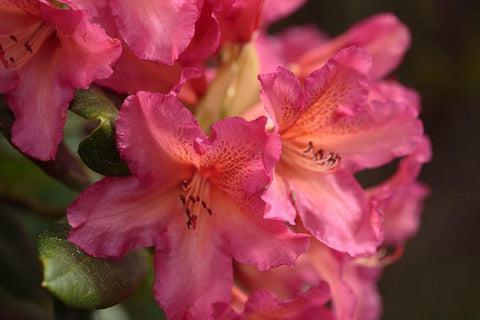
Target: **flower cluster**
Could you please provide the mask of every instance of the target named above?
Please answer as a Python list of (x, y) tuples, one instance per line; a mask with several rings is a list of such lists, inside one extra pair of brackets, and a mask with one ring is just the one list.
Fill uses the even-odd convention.
[[(430, 146), (418, 117), (420, 106), (418, 94), (388, 77), (400, 63), (411, 41), (408, 29), (391, 14), (378, 14), (356, 25), (333, 40), (311, 27), (293, 27), (275, 35), (266, 34), (269, 25), (301, 6), (306, 0), (149, 0), (129, 1), (107, 0), (0, 0), (0, 93), (4, 93), (15, 118), (11, 140), (23, 153), (41, 160), (54, 160), (63, 132), (67, 110), (76, 89), (87, 89), (92, 83), (126, 96), (116, 122), (116, 147), (132, 174), (125, 177), (106, 177), (84, 190), (66, 211), (73, 230), (68, 239), (94, 257), (117, 258), (136, 248), (154, 247), (155, 284), (153, 294), (169, 319), (378, 319), (382, 305), (375, 286), (382, 269), (401, 255), (405, 241), (417, 232), (422, 202), (429, 189), (417, 181), (420, 169), (430, 159)], [(401, 157), (396, 174), (379, 185), (365, 190), (354, 176), (357, 172), (382, 166)]]

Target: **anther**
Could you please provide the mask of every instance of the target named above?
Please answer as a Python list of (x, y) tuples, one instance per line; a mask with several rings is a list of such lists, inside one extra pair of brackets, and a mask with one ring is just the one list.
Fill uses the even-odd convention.
[(313, 148), (313, 142), (311, 141), (309, 141), (306, 149), (302, 151), (305, 153), (309, 153)]
[(17, 39), (14, 35), (10, 35), (10, 37), (16, 44), (18, 42)]
[(11, 63), (15, 63), (15, 59), (13, 57), (9, 57), (9, 60)]
[(207, 208), (207, 211), (210, 216), (212, 215), (212, 212), (211, 208)]
[(185, 205), (186, 201), (185, 195), (182, 193), (180, 193), (180, 199), (182, 203), (182, 205)]
[(27, 42), (29, 41), (25, 41), (24, 46), (28, 52), (33, 53), (33, 51), (29, 43)]
[(188, 208), (186, 208), (185, 213), (187, 216), (188, 217), (190, 218), (191, 216), (191, 210)]
[(195, 203), (195, 196), (194, 198), (192, 194), (191, 196), (190, 194), (189, 199), (192, 203)]
[(204, 201), (202, 201), (201, 204), (204, 209), (206, 209), (206, 202)]
[(184, 188), (185, 190), (188, 186), (188, 181), (187, 180), (183, 180), (182, 183), (183, 190)]

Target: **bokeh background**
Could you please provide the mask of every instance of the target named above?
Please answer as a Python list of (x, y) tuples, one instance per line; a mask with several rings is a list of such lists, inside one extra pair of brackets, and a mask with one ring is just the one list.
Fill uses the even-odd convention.
[(433, 143), (433, 161), (424, 167), (420, 179), (431, 187), (432, 192), (426, 203), (419, 234), (407, 244), (404, 256), (394, 265), (387, 267), (379, 286), (384, 300), (383, 320), (425, 319), (480, 319), (480, 86), (480, 1), (422, 0), (409, 0), (397, 1), (375, 0), (366, 1), (348, 0), (324, 1), (312, 0), (287, 20), (274, 26), (279, 29), (291, 24), (312, 23), (331, 36), (339, 34), (358, 21), (379, 12), (392, 12), (411, 29), (412, 45), (402, 64), (395, 73), (401, 83), (416, 89), (421, 93), (423, 110), (420, 116)]
[[(480, 319), (480, 169), (480, 1), (420, 0), (389, 1), (383, 0), (361, 1), (355, 0), (311, 1), (291, 17), (274, 25), (271, 30), (276, 31), (293, 24), (314, 24), (332, 37), (346, 30), (354, 23), (379, 12), (392, 12), (410, 28), (413, 39), (411, 48), (402, 64), (395, 74), (401, 83), (417, 89), (423, 97), (421, 118), (432, 141), (434, 154), (433, 161), (425, 166), (420, 179), (431, 187), (432, 193), (426, 202), (420, 233), (407, 244), (404, 256), (395, 264), (387, 268), (379, 284), (384, 301), (383, 320), (442, 319)], [(29, 300), (44, 299), (41, 289), (31, 290), (32, 283), (39, 283), (40, 273), (34, 246), (37, 234), (50, 223), (54, 217), (63, 215), (63, 208), (74, 199), (75, 194), (41, 172), (0, 138), (0, 254), (2, 258), (0, 265), (0, 307), (26, 311), (22, 319), (42, 319), (39, 309), (29, 302), (15, 297), (25, 297)], [(132, 319), (153, 319), (160, 316), (147, 281), (125, 305)], [(67, 136), (81, 136), (76, 133), (75, 117), (71, 117)], [(114, 310), (110, 312), (110, 319), (122, 319), (126, 310)], [(48, 213), (50, 217), (32, 212)], [(69, 141), (74, 147), (79, 141)]]

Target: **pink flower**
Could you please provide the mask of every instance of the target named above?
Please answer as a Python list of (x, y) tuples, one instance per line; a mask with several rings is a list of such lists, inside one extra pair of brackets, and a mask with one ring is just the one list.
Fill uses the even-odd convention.
[(275, 129), (282, 137), (282, 155), (279, 163), (276, 167), (273, 181), (264, 197), (268, 203), (266, 217), (285, 219), (293, 223), (297, 211), (307, 229), (319, 240), (334, 249), (353, 255), (374, 253), (381, 240), (381, 214), (376, 208), (369, 205), (362, 189), (353, 176), (353, 171), (379, 166), (395, 158), (410, 153), (420, 141), (423, 131), (421, 123), (417, 118), (419, 106), (417, 95), (393, 82), (369, 82), (371, 58), (365, 50), (350, 46), (336, 54), (320, 69), (314, 72), (304, 80), (305, 91), (295, 76), (288, 70), (280, 68), (274, 73), (259, 76), (262, 87), (261, 97), (275, 124)]
[(12, 0), (2, 2), (0, 9), (0, 58), (5, 68), (0, 68), (0, 93), (6, 93), (8, 104), (15, 116), (16, 120), (12, 128), (12, 142), (28, 155), (43, 160), (55, 159), (56, 149), (63, 136), (63, 129), (66, 119), (66, 110), (70, 101), (73, 97), (75, 88), (87, 88), (92, 81), (110, 76), (112, 72), (111, 65), (120, 54), (120, 43), (107, 37), (103, 29), (87, 20), (84, 12), (76, 9), (60, 9), (46, 1), (17, 1)]
[(384, 246), (401, 246), (418, 231), (420, 223), (420, 215), (423, 208), (424, 199), (429, 195), (429, 188), (416, 180), (424, 163), (430, 161), (431, 157), (431, 148), (429, 140), (425, 137), (414, 152), (400, 161), (398, 169), (394, 176), (378, 186), (371, 188), (366, 191), (369, 198), (377, 203), (378, 209), (382, 211), (384, 215), (383, 227), (384, 231)]
[[(297, 264), (293, 268), (283, 266), (264, 272), (256, 270), (250, 266), (239, 264), (235, 268), (238, 285), (253, 293), (262, 288), (275, 294), (281, 302), (288, 304), (300, 300), (305, 302), (304, 306), (316, 307), (325, 319), (350, 320), (373, 320), (378, 318), (381, 312), (381, 301), (376, 287), (376, 283), (381, 272), (380, 268), (370, 268), (357, 264), (357, 260), (352, 258), (347, 255), (331, 249), (312, 238), (310, 250), (298, 258)], [(316, 288), (325, 284), (328, 284), (328, 291), (321, 293)], [(294, 227), (295, 229), (304, 231), (302, 225)], [(332, 303), (331, 309), (326, 307), (327, 301)], [(317, 293), (306, 291), (308, 289), (315, 289)], [(307, 301), (303, 300), (308, 297)]]
[(123, 53), (113, 67), (114, 73), (111, 77), (97, 82), (101, 85), (108, 87), (120, 93), (133, 94), (142, 90), (154, 92), (167, 93), (181, 85), (187, 79), (200, 76), (203, 60), (213, 53), (218, 46), (219, 36), (218, 24), (202, 1), (190, 0), (173, 2), (169, 1), (139, 1), (134, 4), (123, 1), (115, 1), (69, 0), (68, 3), (78, 6), (89, 12), (90, 18), (102, 25), (110, 36), (118, 38), (122, 41)]
[(262, 22), (264, 25), (268, 25), (278, 20), (287, 16), (292, 13), (300, 7), (304, 5), (308, 0), (264, 0), (264, 6), (262, 14)]
[(392, 71), (400, 64), (404, 55), (410, 44), (410, 35), (407, 27), (403, 24), (392, 14), (383, 13), (372, 16), (358, 23), (341, 35), (329, 40), (320, 32), (308, 26), (290, 28), (277, 35), (272, 36), (261, 34), (256, 43), (259, 54), (262, 72), (273, 72), (278, 65), (290, 68), (299, 78), (303, 79), (315, 70), (323, 66), (327, 60), (340, 50), (353, 45), (361, 47), (369, 52), (373, 61), (371, 73), (371, 78), (380, 78)]
[(215, 311), (214, 315), (214, 319), (219, 320), (227, 320), (252, 319), (258, 320), (279, 319), (283, 320), (312, 319), (333, 320), (331, 312), (325, 303), (330, 299), (330, 293), (327, 284), (323, 282), (319, 286), (314, 286), (307, 291), (299, 293), (295, 298), (281, 301), (270, 291), (264, 289), (260, 289), (253, 292), (248, 296), (234, 286), (232, 306), (224, 303), (217, 303), (214, 307)]
[(127, 251), (146, 246), (155, 246), (155, 297), (170, 319), (178, 319), (189, 315), (201, 319), (210, 318), (213, 311), (211, 305), (216, 302), (229, 302), (232, 283), (232, 257), (241, 262), (254, 265), (262, 271), (283, 264), (293, 264), (297, 256), (306, 251), (308, 245), (306, 235), (294, 235), (283, 222), (263, 220), (262, 216), (265, 209), (261, 196), (270, 180), (271, 171), (279, 156), (279, 137), (265, 132), (265, 117), (249, 122), (239, 118), (226, 118), (212, 126), (210, 138), (202, 132), (193, 116), (173, 96), (140, 92), (136, 95), (128, 97), (121, 108), (117, 124), (117, 144), (120, 153), (134, 175), (123, 178), (108, 177), (88, 188), (69, 208), (67, 214), (73, 230), (68, 238), (91, 255), (103, 257), (119, 257)]

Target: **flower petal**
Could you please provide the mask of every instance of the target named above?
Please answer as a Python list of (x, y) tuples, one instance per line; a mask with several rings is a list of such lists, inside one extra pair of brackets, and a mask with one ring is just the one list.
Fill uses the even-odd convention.
[(211, 178), (211, 183), (234, 197), (241, 199), (245, 194), (249, 195), (265, 189), (270, 180), (271, 173), (280, 156), (280, 137), (276, 134), (270, 134), (265, 131), (266, 117), (261, 117), (256, 120), (248, 122), (241, 118), (226, 118), (214, 124), (211, 129), (211, 136), (205, 140), (197, 139), (196, 144), (197, 151), (201, 154), (201, 160), (200, 167), (208, 168), (215, 171)]
[(328, 283), (332, 297), (333, 309), (336, 319), (344, 319), (348, 320), (353, 319), (354, 314), (357, 303), (357, 298), (345, 277), (345, 266), (351, 261), (343, 254), (341, 254), (323, 245), (317, 241), (312, 241), (312, 249), (308, 254), (307, 258), (312, 266), (317, 272), (320, 278)]
[(336, 250), (348, 253), (352, 256), (364, 254), (373, 254), (381, 241), (379, 230), (381, 222), (377, 212), (369, 208), (362, 189), (350, 173), (341, 171), (331, 174), (308, 172), (304, 170), (299, 170), (294, 174), (290, 173), (287, 179), (296, 198), (298, 213), (306, 229), (310, 231), (319, 241)]
[(272, 293), (266, 290), (261, 289), (251, 293), (249, 298), (246, 304), (242, 319), (280, 319), (287, 320), (304, 319), (308, 320), (321, 319), (331, 319), (329, 309), (324, 305), (330, 297), (330, 292), (326, 283), (322, 283), (318, 286), (314, 286), (307, 291), (297, 295), (294, 299), (283, 301), (279, 301), (277, 297)]
[(282, 176), (274, 173), (272, 181), (265, 192), (262, 196), (262, 198), (266, 203), (266, 208), (264, 218), (267, 219), (278, 219), (282, 221), (285, 221), (293, 225), (295, 224), (296, 210), (293, 204), (293, 200), (288, 183)]
[(212, 206), (213, 214), (218, 230), (228, 242), (230, 246), (231, 253), (236, 260), (243, 263), (255, 265), (259, 270), (265, 270), (282, 265), (293, 265), (297, 257), (308, 250), (308, 236), (301, 234), (295, 234), (290, 231), (285, 224), (279, 221), (263, 219), (262, 215), (265, 209), (265, 204), (260, 198), (260, 194), (250, 196), (245, 198), (240, 202), (231, 198), (223, 192), (215, 190), (211, 193), (212, 201)]
[(300, 7), (304, 5), (308, 0), (265, 0), (263, 11), (262, 13), (263, 17), (263, 24), (268, 25), (282, 18), (287, 16), (295, 11)]
[(109, 77), (113, 72), (111, 66), (120, 55), (121, 51), (121, 45), (119, 40), (109, 38), (100, 26), (89, 22), (85, 12), (78, 10), (67, 10), (53, 9), (46, 6), (42, 6), (42, 13), (46, 19), (52, 23), (56, 29), (56, 34), (60, 41), (61, 45), (61, 52), (59, 66), (62, 76), (70, 82), (73, 87), (86, 89), (94, 79), (103, 79)]
[(204, 4), (201, 12), (195, 26), (195, 34), (186, 50), (180, 55), (180, 60), (185, 61), (201, 61), (206, 59), (215, 52), (218, 47), (220, 40), (220, 28), (219, 23), (209, 6)]
[(296, 26), (290, 27), (277, 34), (269, 35), (265, 32), (260, 31), (255, 43), (260, 63), (261, 73), (265, 73), (274, 72), (278, 66), (287, 67), (292, 64), (291, 68), (295, 69), (296, 60), (306, 52), (317, 48), (325, 44), (328, 38), (314, 26), (307, 25), (305, 26)]
[(267, 110), (276, 124), (277, 130), (280, 134), (285, 131), (295, 123), (304, 111), (304, 96), (300, 82), (298, 80), (293, 73), (281, 67), (278, 67), (276, 72), (268, 74), (259, 75), (258, 77), (262, 87), (260, 96)]
[(414, 153), (401, 160), (397, 171), (394, 176), (380, 185), (367, 190), (367, 194), (369, 198), (377, 202), (379, 207), (384, 213), (384, 220), (383, 225), (385, 237), (384, 242), (387, 245), (397, 245), (402, 244), (416, 233), (420, 224), (420, 216), (423, 206), (423, 200), (429, 193), (429, 188), (422, 184), (416, 181), (421, 169), (422, 165), (430, 160), (431, 154), (431, 148), (428, 139), (424, 138)]
[(121, 35), (135, 55), (143, 59), (151, 60), (171, 65), (187, 47), (194, 35), (195, 29), (195, 23), (199, 15), (196, 0), (165, 1), (145, 0), (140, 0), (133, 2), (118, 0), (111, 0), (109, 4), (115, 17), (117, 26)]
[[(341, 115), (353, 113), (365, 104), (368, 94), (367, 75), (370, 69), (371, 63), (371, 59), (367, 52), (362, 49), (354, 47), (350, 47), (341, 51), (329, 60), (324, 67), (312, 73), (309, 77), (305, 79), (306, 110), (294, 125), (281, 136), (287, 139), (301, 139), (297, 141), (305, 147), (309, 141), (313, 141), (315, 145), (320, 135), (326, 135), (337, 128), (332, 128), (330, 123)], [(341, 128), (340, 126), (340, 130), (348, 131), (349, 127)]]
[(220, 25), (222, 41), (237, 43), (244, 43), (249, 42), (254, 31), (259, 27), (264, 0), (224, 0), (223, 5), (220, 12), (218, 12), (218, 18)]
[(134, 55), (128, 47), (124, 46), (121, 56), (113, 66), (113, 75), (107, 79), (97, 81), (100, 85), (108, 87), (120, 93), (134, 94), (140, 91), (146, 91), (162, 93), (168, 93), (176, 86), (180, 83), (183, 75), (187, 78), (199, 76), (200, 70), (197, 66), (183, 66), (176, 62), (171, 66), (165, 65), (148, 60), (141, 59)]
[(355, 314), (353, 319), (358, 320), (376, 320), (380, 318), (382, 307), (382, 301), (376, 284), (381, 273), (381, 269), (375, 268), (369, 268), (356, 265), (354, 261), (345, 264), (344, 273), (344, 279), (353, 292), (356, 298)]
[(333, 130), (322, 138), (322, 146), (328, 150), (332, 149), (341, 155), (343, 163), (343, 168), (354, 170), (377, 167), (386, 163), (397, 157), (406, 155), (414, 150), (422, 138), (423, 132), (423, 127), (418, 117), (419, 104), (417, 95), (410, 90), (394, 82), (380, 82), (372, 85), (368, 102), (364, 107), (351, 114), (340, 115), (331, 121), (330, 125)]
[(343, 34), (333, 39), (323, 46), (309, 52), (299, 59), (298, 63), (301, 71), (299, 76), (302, 78), (306, 77), (312, 71), (320, 67), (332, 56), (338, 51), (348, 46), (355, 45), (363, 48), (369, 52), (373, 59), (373, 64), (371, 74), (372, 78), (380, 78), (386, 75), (397, 67), (401, 62), (406, 51), (410, 45), (410, 34), (407, 27), (403, 24), (392, 14), (382, 13), (371, 17), (355, 25)]
[(63, 137), (63, 129), (66, 119), (66, 112), (68, 105), (74, 94), (74, 90), (59, 77), (59, 56), (58, 43), (54, 38), (50, 38), (19, 72), (19, 79), (18, 86), (7, 94), (7, 101), (16, 118), (12, 128), (12, 141), (21, 151), (30, 156), (44, 161), (54, 159), (58, 145)]
[(68, 239), (92, 256), (107, 258), (118, 258), (128, 251), (138, 248), (152, 246), (157, 243), (157, 239), (166, 228), (170, 216), (174, 213), (181, 217), (183, 216), (179, 203), (177, 190), (163, 186), (161, 181), (154, 181), (141, 180), (133, 175), (125, 178), (108, 177), (94, 184), (85, 190), (69, 207), (67, 211), (69, 222), (73, 228)]
[(155, 297), (166, 314), (168, 319), (184, 319), (190, 317), (194, 319), (210, 319), (213, 312), (212, 304), (216, 302), (229, 302), (233, 283), (233, 275), (231, 258), (224, 247), (223, 240), (216, 233), (208, 219), (199, 219), (199, 226), (194, 230), (188, 230), (182, 221), (170, 224), (168, 235), (164, 241), (165, 246), (156, 250), (154, 264), (156, 273), (154, 288)]
[(187, 109), (181, 105), (173, 95), (166, 95), (143, 92), (139, 92), (135, 95), (130, 96), (125, 100), (120, 110), (116, 126), (117, 145), (120, 155), (127, 163), (131, 171), (138, 176), (150, 176), (164, 180), (175, 175), (180, 177), (184, 171), (184, 176), (191, 176), (191, 167), (196, 155), (193, 142), (197, 137), (205, 137), (193, 115)]

